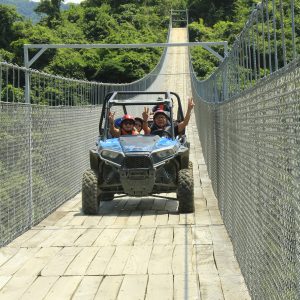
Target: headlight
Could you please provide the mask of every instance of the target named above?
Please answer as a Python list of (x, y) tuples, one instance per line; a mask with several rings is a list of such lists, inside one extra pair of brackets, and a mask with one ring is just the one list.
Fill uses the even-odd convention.
[(121, 153), (113, 151), (107, 150), (103, 150), (100, 152), (100, 156), (105, 160), (107, 160), (119, 165), (121, 165), (123, 160), (123, 155)]
[(155, 152), (152, 153), (152, 158), (154, 163), (157, 163), (162, 161), (168, 158), (173, 156), (175, 154), (174, 149), (168, 149), (164, 150)]
[(120, 154), (120, 153), (107, 150), (103, 150), (101, 153), (101, 154), (104, 158), (111, 159), (116, 159)]

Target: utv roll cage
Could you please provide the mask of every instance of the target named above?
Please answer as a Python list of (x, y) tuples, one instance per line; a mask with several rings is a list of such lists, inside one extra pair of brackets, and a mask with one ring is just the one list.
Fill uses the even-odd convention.
[[(126, 105), (143, 105), (145, 106), (162, 104), (168, 106), (170, 110), (170, 122), (172, 135), (172, 139), (175, 139), (174, 132), (173, 114), (174, 100), (172, 96), (177, 100), (177, 107), (178, 107), (176, 120), (179, 122), (183, 121), (184, 117), (181, 103), (180, 98), (178, 94), (173, 92), (164, 92), (132, 91), (124, 91), (126, 92), (118, 91), (107, 93), (104, 99), (102, 110), (99, 123), (99, 135), (102, 140), (106, 140), (108, 137), (109, 126), (107, 117), (109, 113), (112, 106), (122, 106), (123, 110), (123, 114), (127, 114)], [(164, 97), (160, 97), (156, 99), (152, 100), (134, 99), (127, 99), (130, 98), (134, 98), (135, 95), (155, 95), (159, 96), (163, 95)], [(120, 97), (129, 96), (126, 100), (121, 99), (117, 99), (119, 95)]]

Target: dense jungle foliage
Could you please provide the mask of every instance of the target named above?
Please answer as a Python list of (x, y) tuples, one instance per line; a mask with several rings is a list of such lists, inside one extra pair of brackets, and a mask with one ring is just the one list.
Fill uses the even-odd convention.
[[(146, 1), (113, 1), (87, 0), (78, 5), (71, 5), (68, 10), (60, 11), (61, 0), (45, 0), (40, 2), (35, 11), (43, 16), (40, 22), (34, 24), (29, 20), (21, 17), (13, 6), (0, 5), (0, 54), (3, 60), (23, 65), (23, 44), (62, 43), (110, 43), (114, 44), (123, 43), (139, 43), (162, 42), (166, 41), (170, 10), (173, 5), (184, 6), (184, 1), (164, 1), (160, 0)], [(163, 49), (153, 48), (151, 49), (69, 49), (47, 50), (32, 67), (36, 69), (59, 75), (102, 82), (131, 82), (145, 76), (157, 64)], [(35, 53), (32, 50), (31, 57)]]
[[(189, 16), (189, 37), (191, 42), (200, 41), (206, 42), (211, 41), (228, 41), (229, 47), (232, 45), (236, 38), (243, 28), (253, 8), (259, 1), (257, 0), (214, 0), (210, 1), (196, 0), (188, 0)], [(196, 72), (199, 79), (205, 79), (218, 67), (219, 61), (215, 56), (203, 48), (199, 47), (193, 47), (191, 50), (194, 69)], [(213, 47), (213, 49), (223, 56), (224, 54), (224, 47)]]
[[(0, 5), (0, 56), (2, 60), (23, 65), (23, 44), (40, 43), (149, 43), (166, 41), (170, 13), (170, 9), (184, 9), (188, 8), (190, 21), (190, 41), (209, 41), (228, 40), (232, 42), (235, 36), (242, 28), (255, 0), (178, 0), (174, 1), (168, 0), (117, 1), (113, 0), (87, 0), (78, 5), (70, 5), (68, 10), (62, 9), (63, 0), (43, 0), (35, 7), (35, 11), (42, 19), (35, 24), (20, 15), (14, 6)], [(70, 49), (48, 50), (33, 64), (32, 68), (63, 76), (102, 82), (113, 82), (118, 83), (131, 82), (145, 76), (158, 62), (162, 49), (110, 49)], [(193, 49), (194, 67), (200, 78), (204, 78), (213, 71), (218, 64), (218, 60), (205, 50), (199, 47)], [(20, 2), (28, 2), (28, 0), (16, 0)], [(31, 56), (35, 53), (32, 49)]]
[[(249, 71), (242, 67), (240, 76), (262, 77), (270, 73), (270, 60), (274, 71), (275, 60), (277, 59), (279, 69), (285, 65), (285, 58), (289, 63), (293, 58), (291, 2), (275, 0), (274, 4), (276, 8), (274, 9), (272, 1), (263, 3), (268, 3), (269, 24), (266, 21), (266, 6), (264, 6), (264, 23), (261, 22), (261, 13), (257, 14), (253, 25), (248, 37), (251, 42), (251, 52), (256, 51), (256, 64), (253, 58), (251, 74), (249, 76)], [(218, 7), (218, 0), (212, 1), (191, 1), (190, 12), (190, 23), (189, 27), (190, 41), (228, 41), (230, 49), (247, 22), (252, 11), (260, 1), (246, 0), (227, 1), (222, 1), (222, 5)], [(199, 47), (192, 48), (192, 58), (194, 67), (199, 79), (206, 79), (219, 65), (218, 59), (205, 50)], [(300, 45), (298, 37), (300, 33), (300, 6), (295, 2), (294, 11), (295, 45), (298, 54), (300, 50)], [(213, 48), (223, 56), (222, 48)], [(268, 46), (268, 36), (267, 31), (269, 25), (270, 40)], [(250, 65), (251, 54), (244, 59), (248, 59)], [(263, 67), (263, 59), (267, 62), (265, 67)], [(274, 26), (274, 15), (276, 21)], [(255, 25), (258, 21), (260, 25)], [(276, 45), (274, 40), (276, 35)], [(275, 15), (272, 14), (275, 10)], [(277, 55), (274, 54), (277, 50)]]

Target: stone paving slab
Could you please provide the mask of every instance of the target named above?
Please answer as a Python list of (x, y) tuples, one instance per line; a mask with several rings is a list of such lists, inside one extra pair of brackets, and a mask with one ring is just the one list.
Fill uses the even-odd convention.
[[(96, 216), (84, 216), (81, 211), (81, 194), (68, 201), (36, 226), (0, 250), (0, 299), (52, 299), (56, 300), (79, 299), (118, 299), (122, 300), (145, 299), (150, 300), (185, 299), (200, 300), (223, 299), (230, 300), (251, 299), (248, 292), (233, 252), (232, 244), (223, 223), (211, 185), (198, 136), (194, 114), (186, 133), (191, 143), (191, 157), (195, 182), (195, 214), (177, 214), (178, 201), (153, 197), (116, 199), (101, 204), (101, 212)], [(169, 48), (168, 62), (164, 67), (162, 73), (178, 73), (178, 76), (161, 76), (152, 89), (168, 89), (177, 92), (184, 101), (191, 93), (188, 70), (187, 48)], [(186, 29), (173, 29), (171, 38), (175, 41), (187, 41)], [(174, 193), (165, 196), (175, 197)]]

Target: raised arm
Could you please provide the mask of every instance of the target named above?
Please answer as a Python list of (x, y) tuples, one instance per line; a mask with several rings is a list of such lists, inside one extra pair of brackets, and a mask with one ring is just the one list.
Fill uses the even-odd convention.
[(188, 107), (183, 121), (178, 124), (178, 132), (181, 133), (185, 128), (188, 125), (192, 111), (195, 105), (194, 100), (193, 102), (193, 98), (189, 98), (188, 101)]
[(143, 121), (142, 128), (144, 132), (145, 135), (149, 135), (151, 131), (149, 127), (148, 126), (149, 110), (149, 108), (144, 107), (144, 110), (142, 114)]
[(114, 126), (114, 119), (115, 111), (114, 113), (110, 112), (109, 113), (109, 128), (110, 132), (113, 137), (120, 137), (121, 131)]

